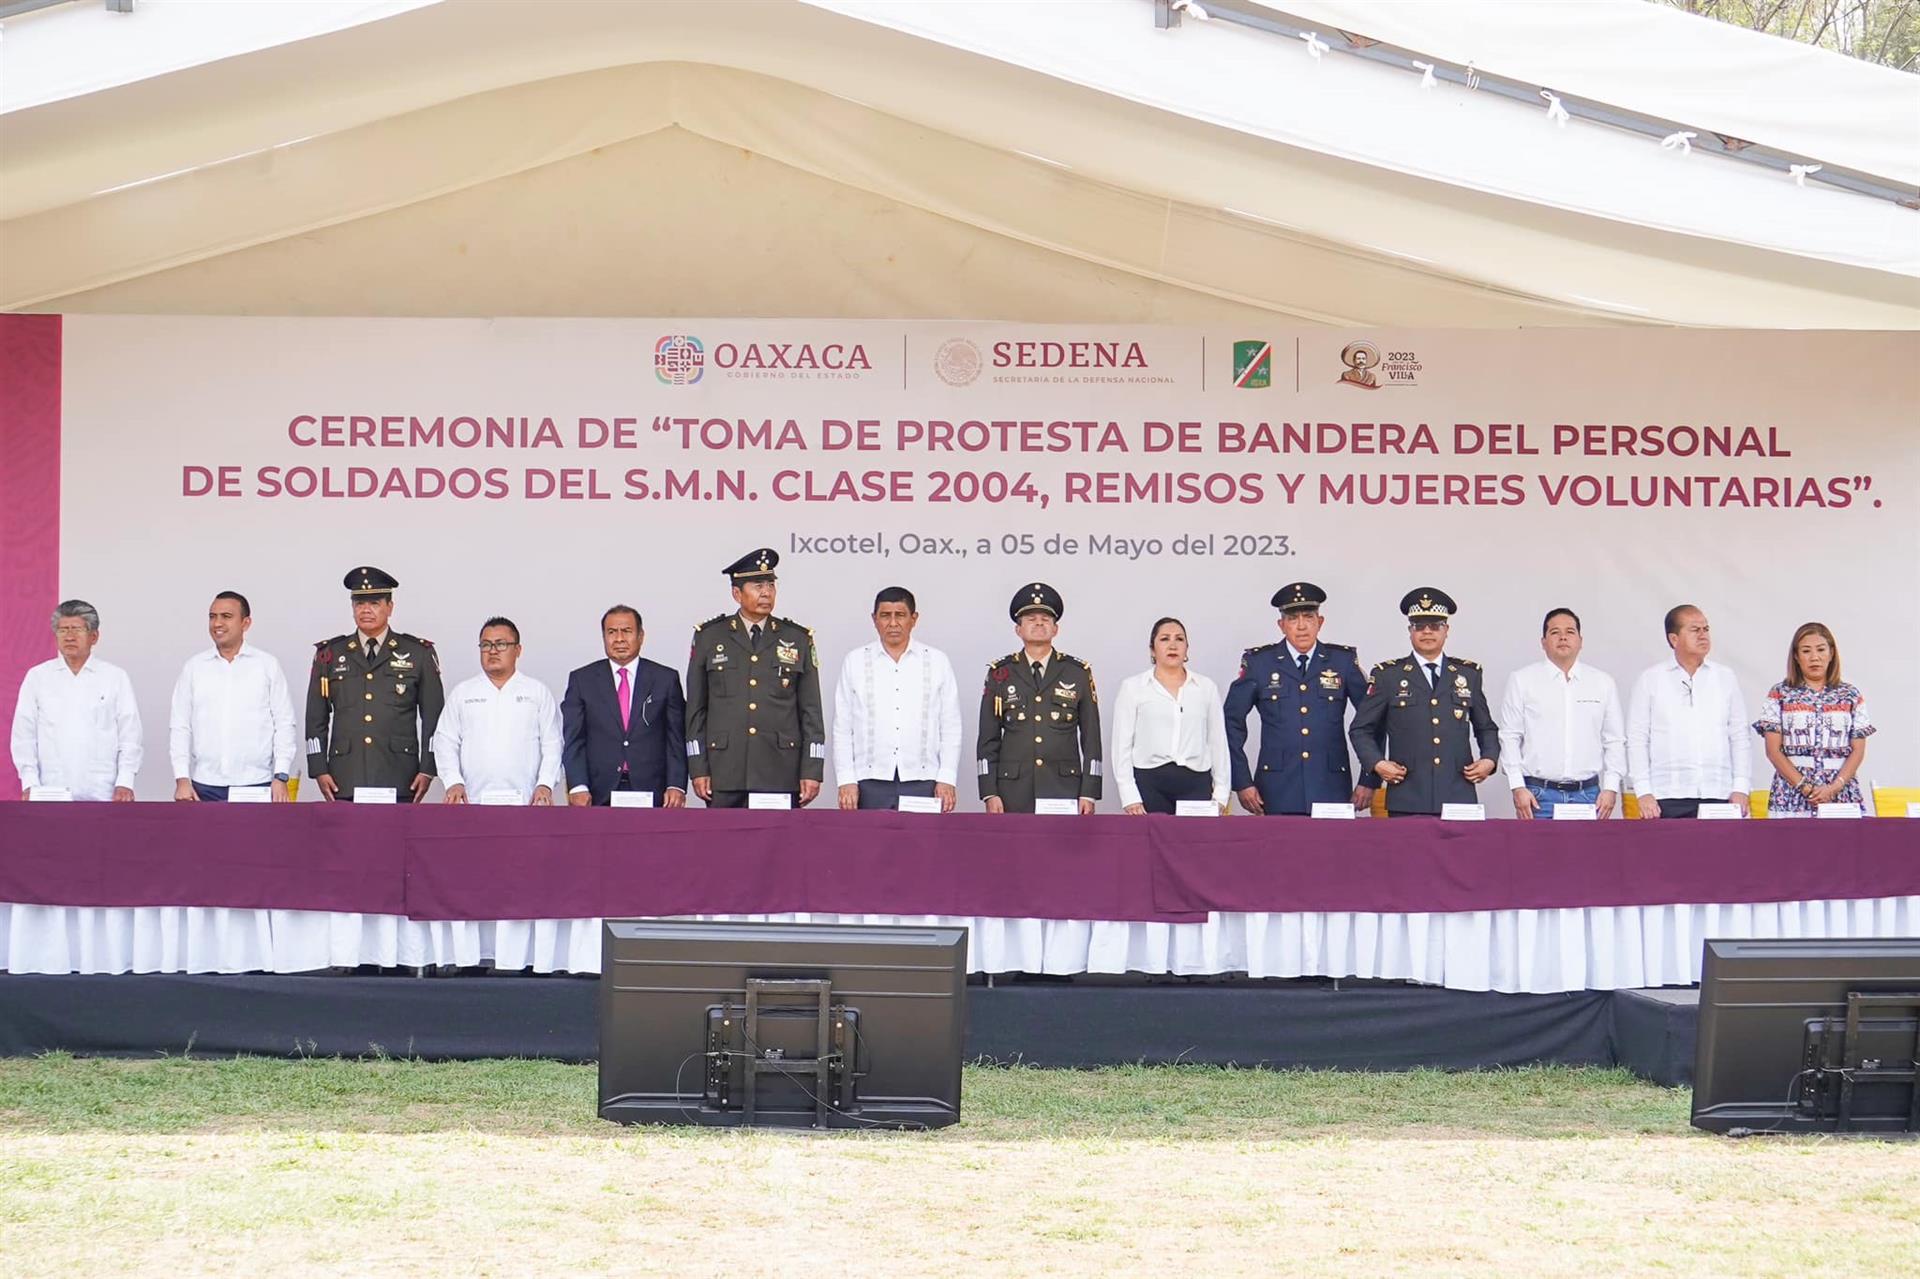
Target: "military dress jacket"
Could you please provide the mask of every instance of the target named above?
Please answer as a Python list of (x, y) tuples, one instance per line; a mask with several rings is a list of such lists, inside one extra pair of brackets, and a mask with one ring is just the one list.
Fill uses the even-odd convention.
[[(1346, 710), (1363, 704), (1367, 682), (1351, 646), (1321, 642), (1316, 645), (1304, 676), (1299, 669), (1297, 650), (1283, 641), (1245, 651), (1239, 674), (1227, 692), (1224, 708), (1234, 791), (1257, 786), (1268, 814), (1308, 814), (1314, 803), (1349, 803), (1354, 786), (1346, 729)], [(1250, 768), (1246, 758), (1247, 716), (1257, 709), (1262, 733), (1257, 768)], [(1366, 776), (1362, 784), (1373, 786), (1379, 779)]]
[(1478, 803), (1476, 787), (1462, 776), (1462, 770), (1480, 757), (1498, 763), (1498, 731), (1485, 695), (1480, 664), (1448, 656), (1439, 665), (1439, 687), (1431, 686), (1421, 658), (1413, 654), (1377, 664), (1370, 673), (1366, 697), (1354, 718), (1349, 733), (1361, 770), (1370, 785), (1382, 784), (1373, 766), (1385, 758), (1408, 768), (1406, 779), (1386, 787), (1389, 814), (1439, 814), (1444, 803)]
[(351, 799), (357, 787), (393, 787), (404, 803), (416, 775), (437, 773), (430, 745), (445, 701), (437, 652), (428, 640), (390, 630), (377, 655), (369, 660), (359, 633), (341, 635), (317, 643), (308, 681), (305, 718), (308, 774), (315, 778), (331, 774), (341, 799)]
[(688, 773), (691, 778), (711, 777), (714, 790), (797, 793), (801, 779), (822, 781), (825, 775), (826, 735), (817, 655), (810, 630), (791, 620), (769, 616), (755, 645), (748, 624), (735, 612), (712, 618), (695, 629), (687, 674), (685, 723)]
[(1056, 650), (1050, 655), (1037, 682), (1023, 653), (1012, 653), (989, 665), (981, 699), (977, 756), (980, 795), (983, 800), (998, 796), (1008, 812), (1034, 812), (1038, 798), (1099, 799), (1102, 793), (1103, 755), (1096, 690), (1091, 670), (1084, 662)]

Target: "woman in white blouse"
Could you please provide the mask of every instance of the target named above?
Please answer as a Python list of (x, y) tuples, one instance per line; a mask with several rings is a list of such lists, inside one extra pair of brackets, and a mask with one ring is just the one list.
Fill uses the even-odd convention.
[(1224, 809), (1230, 794), (1229, 758), (1222, 701), (1217, 686), (1206, 676), (1187, 670), (1188, 642), (1184, 625), (1176, 618), (1162, 618), (1153, 625), (1150, 644), (1153, 666), (1121, 683), (1115, 704), (1112, 744), (1108, 759), (1127, 814), (1174, 813), (1179, 800), (1210, 800)]

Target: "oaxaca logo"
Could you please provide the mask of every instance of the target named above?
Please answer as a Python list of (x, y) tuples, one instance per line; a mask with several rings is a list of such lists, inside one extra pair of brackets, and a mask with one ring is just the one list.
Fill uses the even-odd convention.
[(1232, 351), (1234, 384), (1236, 388), (1254, 389), (1270, 387), (1271, 383), (1273, 352), (1271, 342), (1258, 340), (1234, 341)]
[(704, 349), (699, 339), (691, 335), (672, 334), (660, 337), (655, 345), (654, 364), (657, 379), (662, 383), (670, 385), (689, 385), (699, 382), (704, 371), (705, 359)]

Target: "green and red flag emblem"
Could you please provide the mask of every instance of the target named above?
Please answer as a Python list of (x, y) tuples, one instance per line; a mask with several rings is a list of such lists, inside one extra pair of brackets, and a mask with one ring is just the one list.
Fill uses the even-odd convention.
[(1271, 385), (1273, 354), (1272, 344), (1266, 340), (1234, 341), (1233, 348), (1233, 374), (1235, 388), (1264, 388)]

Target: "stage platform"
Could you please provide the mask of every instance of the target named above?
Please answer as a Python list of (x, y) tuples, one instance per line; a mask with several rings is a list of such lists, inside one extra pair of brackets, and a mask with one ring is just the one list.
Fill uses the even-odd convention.
[[(1083, 1067), (1142, 1062), (1389, 1071), (1426, 1067), (1459, 1070), (1535, 1064), (1622, 1065), (1657, 1083), (1690, 1083), (1698, 992), (1675, 990), (1528, 995), (1467, 992), (1381, 980), (1084, 977), (969, 986), (967, 1058), (1050, 1067)], [(425, 979), (398, 976), (0, 975), (0, 1056), (65, 1051), (83, 1055), (397, 1056), (436, 1059), (531, 1057), (588, 1062), (597, 1056), (596, 978), (483, 976)]]

